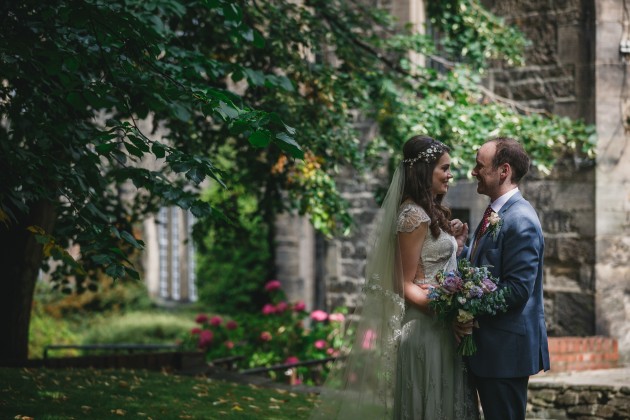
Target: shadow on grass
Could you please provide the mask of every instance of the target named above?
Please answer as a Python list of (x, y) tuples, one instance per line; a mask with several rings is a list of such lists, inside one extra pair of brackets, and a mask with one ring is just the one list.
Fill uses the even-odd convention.
[(33, 418), (39, 420), (78, 418), (117, 419), (122, 417), (156, 419), (299, 419), (307, 418), (315, 399), (314, 395), (214, 380), (203, 377), (192, 377), (139, 370), (50, 369), (0, 368), (0, 418), (17, 419)]

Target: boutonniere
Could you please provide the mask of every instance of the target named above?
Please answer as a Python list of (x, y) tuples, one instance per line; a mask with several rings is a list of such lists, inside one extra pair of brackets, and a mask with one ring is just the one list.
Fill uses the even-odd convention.
[(493, 241), (496, 241), (496, 239), (501, 228), (503, 223), (503, 221), (496, 212), (493, 211), (490, 215), (488, 219), (488, 226), (487, 230), (488, 234), (492, 235)]

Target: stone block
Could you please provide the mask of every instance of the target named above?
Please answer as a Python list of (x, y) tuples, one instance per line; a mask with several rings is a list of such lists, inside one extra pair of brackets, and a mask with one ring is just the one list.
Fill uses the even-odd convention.
[(558, 47), (557, 54), (558, 60), (562, 63), (578, 63), (582, 61), (584, 52), (583, 51), (584, 46), (580, 34), (581, 36), (582, 29), (580, 25), (572, 24), (570, 25), (559, 25), (557, 33), (558, 41)]
[(615, 23), (619, 24), (619, 20), (623, 13), (623, 3), (617, 0), (599, 0), (595, 2), (596, 4), (595, 13), (596, 11), (596, 21), (598, 25), (606, 22)]
[(595, 64), (599, 66), (603, 64), (621, 64), (620, 41), (622, 38), (622, 25), (618, 22), (597, 22), (597, 32), (595, 52)]
[(365, 262), (360, 260), (343, 260), (342, 263), (342, 275), (350, 277), (358, 278), (362, 278), (364, 272)]
[(605, 405), (597, 404), (599, 405), (595, 405), (595, 410), (594, 414), (599, 417), (604, 418), (611, 418), (615, 417), (616, 413), (615, 407), (609, 405), (603, 404)]
[(575, 406), (568, 407), (566, 411), (570, 414), (575, 415), (591, 415), (595, 414), (595, 407), (591, 405), (573, 405)]
[(586, 390), (586, 391), (581, 392), (579, 396), (580, 397), (579, 402), (581, 404), (595, 404), (599, 402), (603, 394), (599, 392)]
[(546, 89), (549, 93), (549, 94), (555, 98), (569, 98), (570, 102), (575, 100), (576, 90), (575, 79), (565, 79), (563, 80), (547, 81), (545, 84)]
[(546, 403), (553, 403), (557, 398), (557, 390), (545, 388), (537, 391), (531, 391), (530, 394), (532, 397), (542, 401)]
[(540, 81), (533, 81), (529, 82), (524, 82), (512, 85), (512, 98), (517, 101), (521, 101), (535, 99), (549, 98), (550, 96), (546, 91), (544, 83)]
[(556, 399), (557, 404), (563, 406), (567, 406), (569, 407), (577, 405), (579, 401), (579, 393), (569, 390), (567, 390), (559, 395)]
[(608, 405), (613, 408), (617, 413), (620, 418), (630, 418), (630, 394), (617, 394), (612, 400), (608, 402)]
[(594, 296), (589, 293), (572, 293), (556, 292), (552, 298), (554, 301), (554, 312), (553, 316), (554, 322), (553, 328), (555, 336), (589, 336), (595, 334), (595, 317)]

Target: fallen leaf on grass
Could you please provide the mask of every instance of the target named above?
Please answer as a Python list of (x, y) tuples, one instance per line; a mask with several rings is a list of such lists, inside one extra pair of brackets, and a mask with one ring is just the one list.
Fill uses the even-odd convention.
[(88, 411), (92, 410), (92, 407), (84, 405), (80, 407), (82, 408), (81, 409), (84, 411)]
[(275, 405), (271, 405), (270, 404), (269, 409), (280, 409), (280, 406)]
[(114, 409), (116, 410), (111, 410), (111, 413), (114, 414), (121, 416), (122, 416), (126, 415), (126, 411), (122, 409)]
[(243, 407), (242, 409), (239, 405), (234, 405), (232, 408), (232, 410), (237, 411), (243, 411)]
[(279, 400), (272, 397), (270, 397), (270, 401), (276, 403), (283, 403), (287, 401), (284, 400)]
[(14, 419), (19, 420), (34, 420), (34, 418), (27, 416), (18, 415), (14, 417)]
[(242, 398), (249, 401), (254, 401), (255, 399), (255, 398), (247, 396), (243, 396)]
[(220, 404), (224, 404), (224, 403), (228, 402), (228, 400), (221, 398), (218, 400), (213, 402), (213, 406), (214, 404), (215, 406)]

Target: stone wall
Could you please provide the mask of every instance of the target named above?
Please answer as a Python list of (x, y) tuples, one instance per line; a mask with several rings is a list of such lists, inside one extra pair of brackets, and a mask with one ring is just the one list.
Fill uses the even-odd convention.
[(630, 63), (630, 54), (620, 54), (620, 44), (630, 39), (629, 19), (626, 1), (598, 0), (596, 4), (596, 21), (597, 29), (595, 65), (597, 72), (596, 87), (598, 150), (598, 161), (596, 181), (596, 202), (597, 206), (596, 239), (596, 328), (598, 334), (611, 335), (619, 339), (620, 352), (626, 363), (630, 363), (630, 173), (630, 154), (628, 150), (630, 127), (630, 85), (628, 67)]
[[(551, 335), (577, 335), (596, 334), (615, 337), (619, 340), (620, 352), (624, 364), (630, 361), (630, 268), (627, 263), (630, 259), (630, 177), (629, 157), (627, 150), (630, 125), (630, 87), (628, 71), (630, 55), (620, 53), (620, 44), (630, 39), (629, 18), (625, 2), (613, 0), (486, 0), (485, 4), (493, 11), (520, 27), (533, 42), (527, 54), (527, 64), (524, 68), (512, 70), (497, 68), (490, 73), (489, 85), (498, 93), (528, 106), (541, 108), (596, 124), (598, 139), (597, 169), (581, 170), (561, 165), (550, 179), (534, 182), (533, 201), (540, 212), (549, 249), (546, 253), (548, 270), (546, 282), (547, 303)], [(560, 228), (555, 233), (550, 227)]]
[(625, 386), (585, 385), (570, 385), (558, 383), (552, 383), (530, 382), (528, 395), (527, 414), (527, 419), (566, 419), (589, 420), (618, 420), (630, 418), (630, 387)]
[[(526, 65), (512, 69), (497, 65), (490, 71), (487, 84), (497, 94), (531, 108), (541, 109), (573, 118), (594, 122), (594, 13), (592, 2), (577, 0), (554, 1), (550, 0), (485, 0), (485, 5), (496, 14), (505, 18), (507, 23), (517, 25), (532, 42), (526, 53)], [(567, 158), (558, 163), (550, 176), (542, 177), (533, 174), (527, 177), (522, 186), (523, 193), (536, 209), (541, 221), (546, 242), (545, 257), (545, 306), (548, 331), (551, 336), (577, 335), (582, 336), (595, 334), (595, 261), (596, 210), (595, 199), (595, 171), (593, 167), (583, 166), (583, 162)]]
[(497, 94), (516, 101), (527, 107), (547, 110), (553, 113), (594, 122), (594, 93), (595, 89), (593, 65), (595, 38), (594, 13), (594, 2), (585, 0), (482, 0), (485, 6), (497, 15), (503, 17), (507, 23), (518, 26), (531, 42), (527, 49), (525, 65), (517, 68), (508, 68), (498, 65), (490, 72), (489, 85)]

